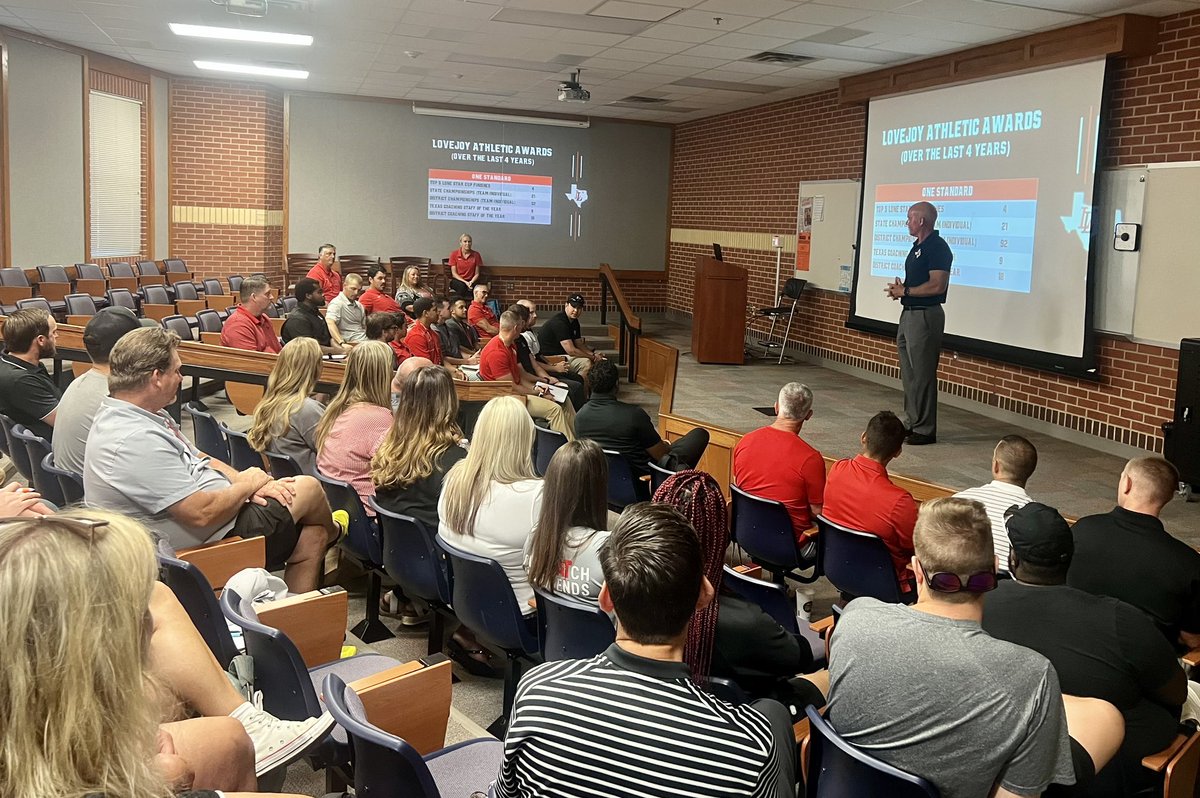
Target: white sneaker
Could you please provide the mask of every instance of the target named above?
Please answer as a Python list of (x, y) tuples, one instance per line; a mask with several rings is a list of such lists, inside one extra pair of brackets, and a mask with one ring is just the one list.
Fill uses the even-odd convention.
[(335, 724), (333, 717), (327, 712), (318, 717), (300, 721), (288, 721), (277, 718), (246, 701), (230, 714), (243, 725), (254, 746), (255, 752), (255, 771), (258, 776), (298, 758), (314, 743), (324, 737)]

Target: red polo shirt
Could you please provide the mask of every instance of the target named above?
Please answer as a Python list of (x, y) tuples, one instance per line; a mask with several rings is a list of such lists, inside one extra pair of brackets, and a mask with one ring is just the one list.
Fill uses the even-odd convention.
[(364, 309), (366, 315), (377, 312), (400, 312), (401, 308), (392, 297), (373, 288), (369, 288), (361, 294), (358, 300)]
[(435, 365), (442, 365), (442, 355), (439, 338), (435, 332), (418, 322), (413, 324), (409, 330), (404, 340), (405, 345), (412, 355), (427, 358)]
[(827, 477), (822, 514), (831, 521), (852, 529), (872, 533), (883, 539), (892, 555), (893, 563), (902, 585), (910, 584), (912, 579), (909, 563), (913, 553), (913, 532), (918, 512), (917, 503), (909, 492), (891, 482), (885, 466), (863, 455), (859, 455), (851, 459), (839, 461), (832, 466)]
[(517, 385), (519, 379), (518, 362), (515, 347), (507, 346), (498, 335), (486, 344), (480, 354), (479, 371), (482, 380), (496, 380), (502, 378), (506, 374), (510, 375), (512, 382)]
[(406, 346), (404, 342), (392, 340), (388, 342), (393, 351), (395, 359), (396, 366), (399, 366), (402, 362), (413, 355)]
[(449, 256), (449, 264), (455, 277), (465, 282), (469, 282), (477, 277), (479, 270), (482, 265), (482, 258), (477, 251), (472, 250), (468, 256), (463, 256), (460, 249), (455, 249)]
[(312, 267), (306, 276), (317, 281), (320, 285), (327, 303), (333, 300), (342, 290), (342, 275), (331, 269), (327, 270), (319, 263)]
[(478, 323), (484, 319), (489, 322), (492, 326), (498, 329), (499, 325), (499, 321), (497, 315), (493, 312), (491, 308), (484, 304), (476, 301), (472, 301), (468, 308), (468, 322), (478, 331), (481, 342), (486, 342), (492, 338), (494, 334), (487, 331)]
[(220, 338), (222, 346), (254, 351), (277, 353), (281, 350), (281, 344), (268, 316), (264, 315), (254, 316), (242, 305), (238, 305), (223, 325)]
[(736, 446), (733, 455), (733, 472), (735, 482), (740, 489), (762, 498), (782, 502), (788, 510), (797, 540), (803, 543), (808, 536), (804, 534), (814, 523), (809, 505), (823, 503), (826, 478), (825, 462), (821, 454), (797, 435), (771, 426), (767, 426), (746, 434)]

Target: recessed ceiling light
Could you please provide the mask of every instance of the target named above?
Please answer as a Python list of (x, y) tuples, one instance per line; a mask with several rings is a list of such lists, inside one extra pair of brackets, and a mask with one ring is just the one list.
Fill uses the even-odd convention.
[(310, 73), (306, 70), (267, 67), (252, 65), (235, 64), (195, 60), (194, 65), (200, 69), (232, 73), (256, 75), (261, 76), (307, 79)]
[(176, 23), (169, 23), (169, 27), (176, 35), (237, 41), (306, 46), (311, 46), (314, 38), (310, 35), (294, 34), (221, 27), (206, 26)]

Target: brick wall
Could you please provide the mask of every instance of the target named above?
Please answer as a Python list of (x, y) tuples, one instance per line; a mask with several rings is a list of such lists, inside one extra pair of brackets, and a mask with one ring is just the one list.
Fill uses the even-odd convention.
[[(594, 278), (571, 280), (563, 278), (507, 277), (494, 277), (489, 279), (492, 296), (504, 303), (511, 303), (523, 298), (534, 301), (539, 307), (561, 309), (568, 295), (577, 292), (585, 296), (588, 310), (599, 310), (600, 288), (598, 280)], [(661, 312), (667, 310), (667, 285), (665, 280), (626, 280), (621, 283), (622, 291), (635, 312)], [(609, 310), (616, 310), (616, 304), (610, 292), (608, 300)]]
[[(798, 182), (862, 176), (865, 119), (862, 106), (839, 106), (832, 91), (680, 125), (676, 130), (672, 187), (672, 228), (767, 232), (795, 229)], [(1174, 350), (1102, 336), (1097, 343), (1102, 379), (1097, 383), (1022, 368), (975, 356), (945, 352), (938, 371), (941, 391), (1092, 435), (1154, 451), (1162, 451), (1161, 423), (1172, 417), (1178, 353)], [(1200, 160), (1200, 10), (1162, 18), (1159, 52), (1149, 57), (1116, 61), (1111, 68), (1107, 128), (1103, 144), (1103, 164), (1110, 167), (1150, 162)], [(830, 291), (809, 291), (802, 302), (792, 341), (807, 353), (897, 378), (896, 348), (890, 339), (845, 329), (849, 297)], [(773, 300), (775, 252), (725, 249), (725, 259), (749, 269), (749, 303), (761, 306)], [(690, 312), (694, 277), (692, 263), (707, 248), (672, 242), (670, 254), (669, 309)]]
[(170, 160), (171, 256), (183, 258), (198, 277), (264, 272), (280, 286), (283, 281), (282, 253), (283, 163), (283, 92), (267, 86), (221, 81), (172, 79), (170, 91)]

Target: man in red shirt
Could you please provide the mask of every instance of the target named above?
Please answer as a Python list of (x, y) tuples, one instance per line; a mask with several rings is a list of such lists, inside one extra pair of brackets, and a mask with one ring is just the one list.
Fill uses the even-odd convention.
[(244, 279), (240, 287), (240, 303), (233, 311), (222, 327), (220, 340), (222, 346), (254, 351), (276, 353), (281, 350), (281, 343), (269, 318), (264, 313), (265, 309), (274, 303), (273, 287), (263, 277), (249, 276)]
[(437, 321), (439, 311), (433, 300), (427, 297), (420, 297), (413, 303), (413, 311), (415, 319), (404, 340), (405, 347), (415, 356), (427, 358), (435, 365), (443, 365), (443, 355), (438, 335), (431, 329), (431, 325)]
[(376, 265), (369, 268), (367, 273), (369, 286), (367, 290), (362, 293), (358, 299), (367, 316), (376, 312), (383, 312), (396, 313), (401, 312), (401, 308), (390, 295), (384, 291), (387, 280), (387, 268), (381, 265)]
[(498, 321), (496, 314), (486, 303), (490, 293), (489, 286), (485, 283), (478, 283), (474, 286), (473, 293), (474, 299), (468, 308), (467, 321), (478, 331), (480, 343), (485, 344), (499, 332)]
[(803, 425), (812, 415), (813, 393), (807, 386), (798, 382), (790, 382), (781, 389), (775, 407), (777, 417), (774, 423), (744, 435), (733, 452), (733, 480), (739, 488), (758, 497), (782, 502), (788, 509), (796, 539), (803, 546), (809, 543), (815, 515), (821, 512), (825, 485), (825, 462), (821, 454), (800, 437)]
[(574, 408), (566, 398), (562, 404), (551, 399), (548, 391), (536, 386), (537, 379), (524, 371), (519, 364), (514, 344), (520, 329), (520, 321), (514, 313), (506, 311), (499, 318), (498, 334), (480, 352), (479, 371), (481, 378), (486, 381), (511, 381), (514, 387), (514, 394), (524, 397), (527, 409), (532, 417), (545, 419), (551, 428), (566, 435), (569, 441), (575, 439), (574, 419), (575, 415)]
[(861, 440), (863, 452), (852, 459), (838, 461), (829, 470), (824, 497), (823, 514), (830, 521), (849, 528), (874, 534), (882, 538), (890, 551), (897, 576), (903, 589), (911, 590), (912, 574), (909, 565), (914, 553), (913, 535), (918, 509), (911, 493), (890, 482), (886, 465), (900, 455), (906, 433), (903, 424), (895, 414), (889, 411), (882, 411), (871, 418)]
[(336, 248), (331, 244), (323, 244), (319, 249), (319, 259), (317, 264), (308, 272), (306, 276), (317, 281), (321, 287), (326, 303), (331, 302), (342, 290), (342, 276), (340, 272), (340, 262), (336, 260)]

